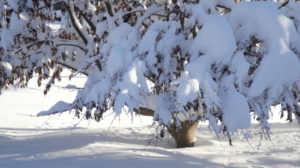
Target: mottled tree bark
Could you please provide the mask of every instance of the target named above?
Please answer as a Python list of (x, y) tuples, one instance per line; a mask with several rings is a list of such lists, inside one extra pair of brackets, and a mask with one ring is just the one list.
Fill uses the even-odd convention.
[[(196, 121), (188, 121), (180, 122), (180, 126), (178, 126), (174, 123), (168, 126), (166, 126), (168, 131), (174, 139), (176, 143), (177, 148), (192, 147), (194, 146), (195, 142), (195, 135), (196, 131), (199, 121), (199, 119), (194, 120)], [(135, 112), (140, 115), (148, 116), (152, 116), (154, 115), (154, 111), (150, 109), (142, 107), (140, 107), (138, 111), (136, 108)]]
[(167, 126), (168, 131), (176, 141), (177, 148), (192, 147), (194, 146), (195, 142), (195, 134), (199, 121), (198, 119), (192, 122), (190, 121), (181, 122), (181, 126), (171, 125), (168, 128)]

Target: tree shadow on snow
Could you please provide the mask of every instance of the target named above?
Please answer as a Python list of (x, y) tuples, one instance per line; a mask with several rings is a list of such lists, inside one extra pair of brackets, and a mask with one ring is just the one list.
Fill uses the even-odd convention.
[[(21, 138), (16, 137), (0, 136), (0, 167), (7, 167), (14, 168), (29, 167), (34, 168), (41, 167), (46, 168), (61, 167), (65, 168), (88, 167), (90, 168), (95, 167), (108, 168), (112, 167), (116, 168), (120, 167), (125, 168), (171, 167), (178, 168), (207, 167), (223, 167), (223, 166), (205, 159), (198, 158), (190, 155), (185, 154), (180, 152), (180, 149), (170, 149), (172, 144), (165, 144), (169, 140), (164, 139), (164, 143), (160, 143), (157, 147), (151, 145), (147, 147), (147, 143), (151, 135), (138, 132), (127, 129), (127, 133), (123, 134), (118, 132), (112, 131), (105, 133), (100, 133), (96, 130), (83, 130), (85, 129), (71, 130), (64, 129), (62, 130), (52, 130), (53, 132), (37, 135), (22, 136)], [(35, 129), (29, 129), (32, 131), (44, 131), (46, 130)], [(90, 151), (82, 153), (82, 150), (88, 150)], [(14, 130), (22, 131), (22, 129), (11, 129)], [(0, 128), (1, 131), (6, 128)], [(29, 130), (24, 129), (25, 132)], [(69, 153), (65, 155), (64, 153)]]
[(283, 159), (273, 156), (273, 158), (271, 157), (264, 157), (258, 158), (259, 162), (261, 162), (262, 166), (263, 165), (278, 166), (276, 167), (280, 166), (285, 167), (285, 166), (294, 167), (300, 167), (300, 161), (299, 159), (293, 160), (287, 160)]

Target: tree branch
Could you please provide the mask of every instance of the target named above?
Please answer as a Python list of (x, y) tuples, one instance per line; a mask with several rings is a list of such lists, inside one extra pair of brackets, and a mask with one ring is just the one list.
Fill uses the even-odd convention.
[(76, 47), (80, 49), (85, 52), (86, 52), (86, 49), (80, 46), (75, 44), (63, 43), (61, 44), (57, 44), (56, 47), (65, 46), (71, 46)]
[(87, 18), (87, 17), (78, 7), (74, 5), (74, 9), (78, 11), (80, 14), (85, 20), (93, 31), (95, 34), (96, 30), (96, 27), (92, 22), (91, 20)]
[(70, 17), (72, 23), (76, 31), (85, 44), (86, 46), (88, 43), (88, 41), (84, 34), (81, 31), (78, 24), (79, 22), (76, 17), (74, 12), (69, 5), (64, 2), (59, 2), (54, 4), (54, 8), (55, 10), (59, 10), (66, 9)]
[(113, 12), (111, 4), (107, 1), (104, 2), (108, 12), (111, 17), (115, 16), (114, 15), (114, 12)]
[(154, 116), (154, 111), (148, 108), (143, 107), (139, 107), (139, 109), (134, 109), (134, 112), (139, 115), (148, 116)]
[(24, 47), (28, 49), (29, 49), (34, 46), (36, 45), (40, 45), (46, 42), (44, 41), (46, 40), (43, 40), (39, 41), (35, 41), (31, 43), (26, 45), (26, 46), (20, 48), (16, 51), (14, 52), (17, 53), (21, 52), (24, 48)]
[[(76, 71), (78, 72), (80, 71), (76, 68), (72, 66), (62, 62), (58, 61), (56, 61), (56, 63), (65, 67)], [(87, 76), (88, 76), (88, 73), (86, 72), (79, 72), (81, 73)]]

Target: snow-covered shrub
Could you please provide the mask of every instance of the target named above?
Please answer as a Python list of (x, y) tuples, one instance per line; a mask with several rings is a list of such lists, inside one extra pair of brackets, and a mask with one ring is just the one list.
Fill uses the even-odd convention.
[[(59, 79), (63, 67), (71, 68), (74, 72), (86, 74), (88, 79), (83, 89), (79, 91), (72, 105), (60, 102), (48, 111), (39, 114), (44, 115), (72, 110), (78, 115), (85, 115), (87, 119), (101, 120), (103, 113), (111, 109), (117, 114), (124, 112), (150, 115), (160, 124), (166, 127), (180, 146), (188, 146), (193, 144), (193, 139), (185, 144), (179, 144), (182, 133), (193, 127), (199, 120), (208, 121), (217, 133), (223, 132), (229, 137), (239, 129), (249, 129), (251, 122), (251, 111), (260, 123), (264, 135), (269, 136), (269, 108), (274, 105), (282, 104), (282, 111), (287, 111), (288, 120), (292, 120), (292, 112), (300, 122), (299, 102), (300, 98), (300, 33), (300, 5), (293, 0), (286, 4), (271, 2), (243, 2), (236, 4), (231, 0), (208, 0), (136, 1), (132, 0), (118, 1), (64, 1), (44, 0), (40, 1), (30, 0), (26, 1), (15, 0), (3, 2), (0, 50), (0, 89), (7, 87), (15, 82), (23, 87), (36, 71), (39, 75), (39, 82), (50, 77), (45, 93), (49, 90), (55, 79)], [(49, 69), (54, 69), (52, 74)]]

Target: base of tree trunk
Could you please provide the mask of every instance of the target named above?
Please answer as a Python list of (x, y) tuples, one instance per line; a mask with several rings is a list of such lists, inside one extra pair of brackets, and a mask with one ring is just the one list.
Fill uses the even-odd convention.
[(195, 140), (195, 135), (199, 120), (197, 120), (193, 122), (188, 121), (182, 122), (180, 127), (178, 127), (174, 124), (171, 124), (168, 128), (167, 126), (168, 131), (176, 141), (177, 148), (192, 147), (194, 146)]

